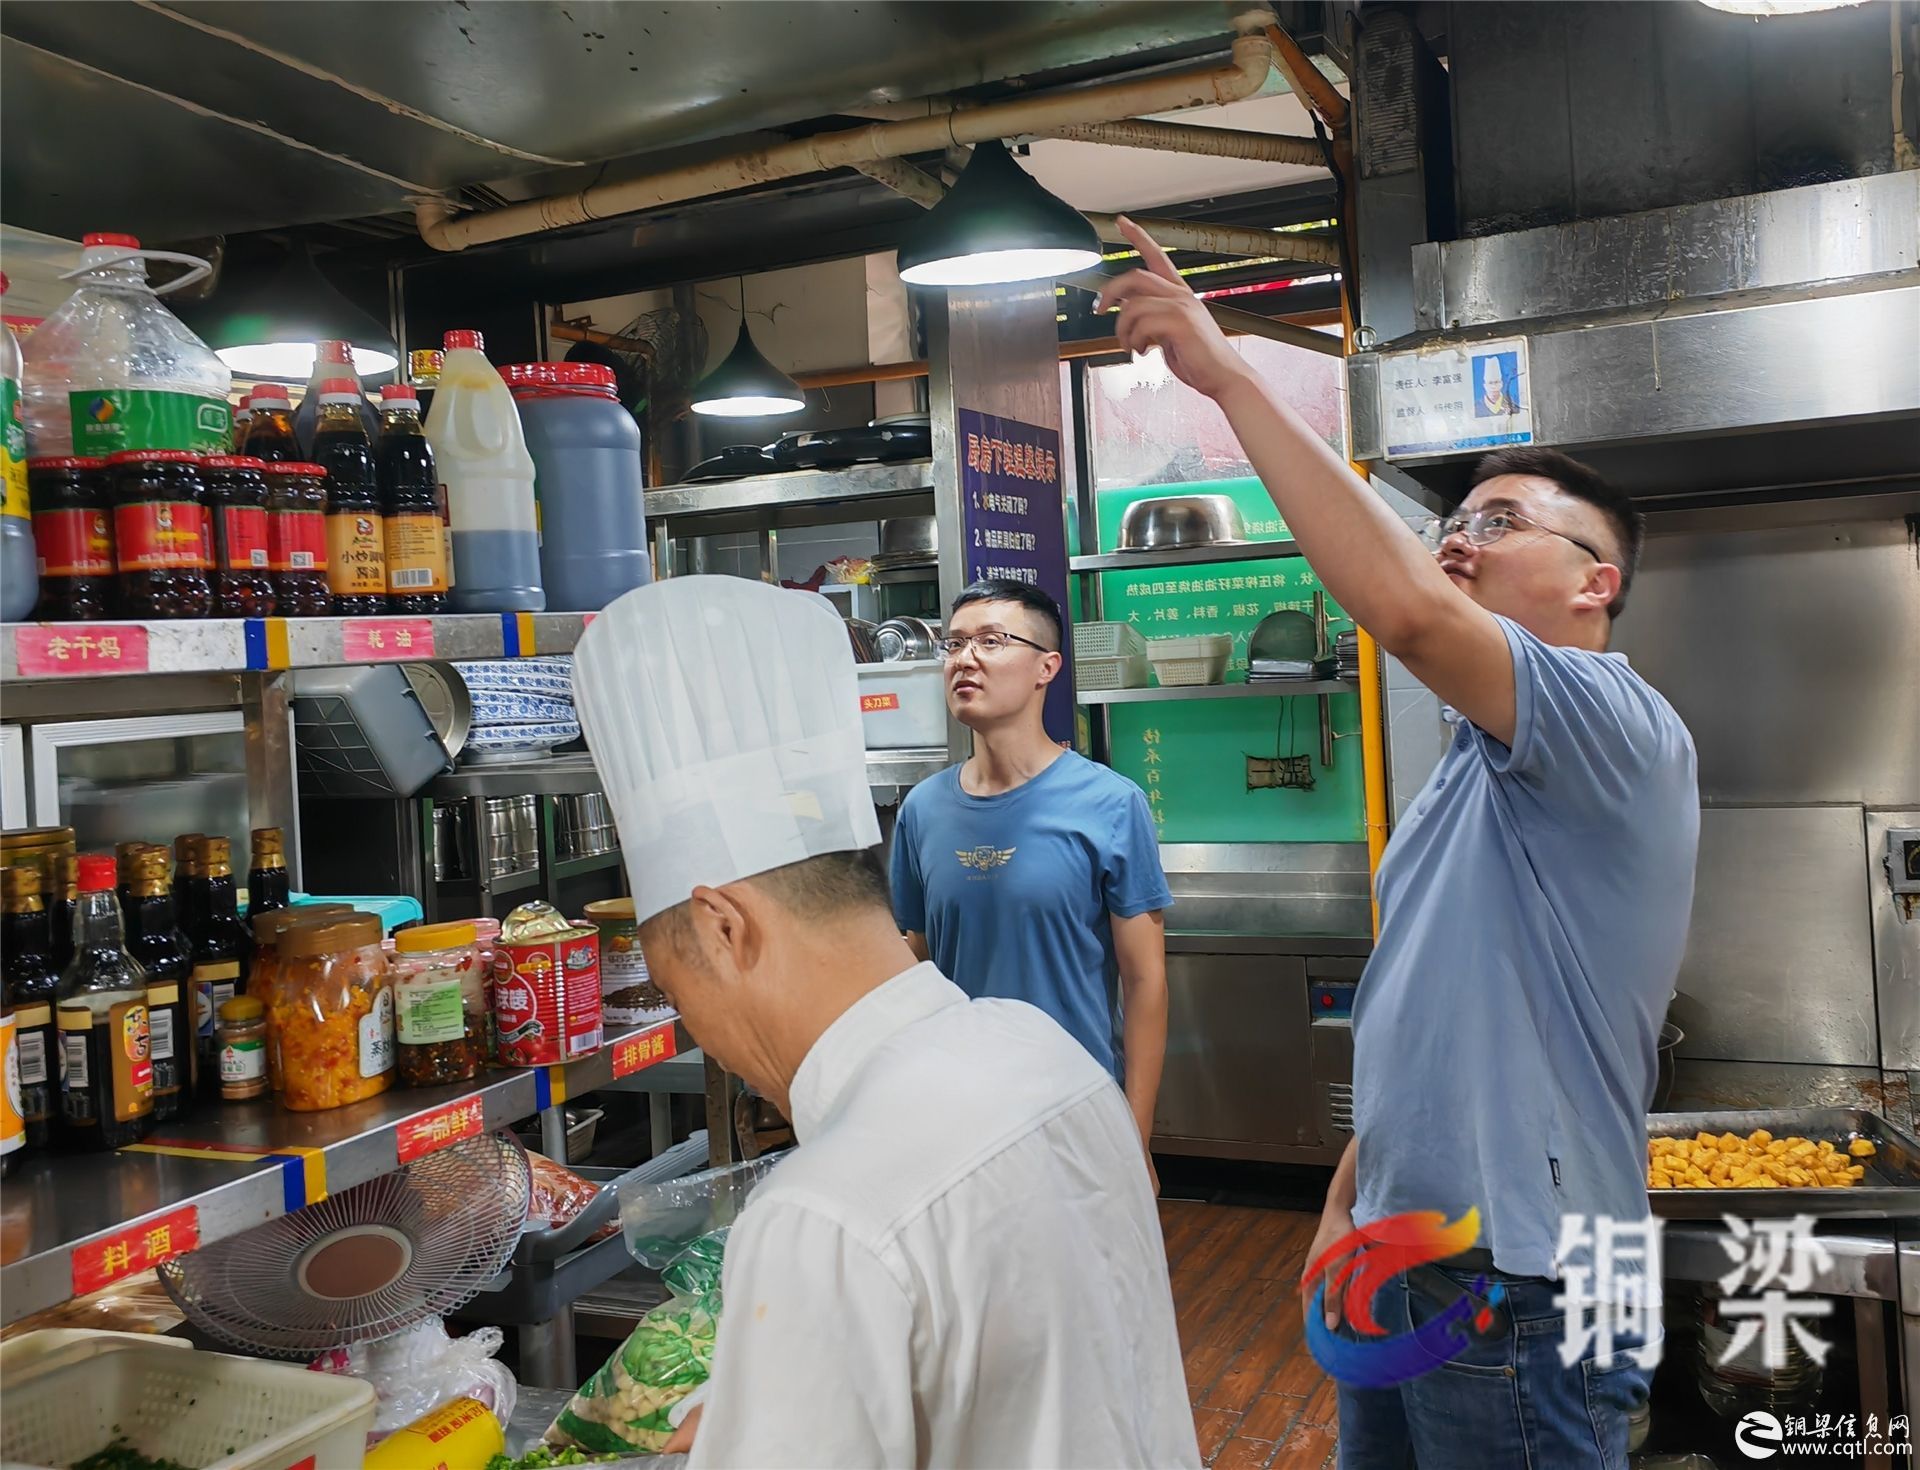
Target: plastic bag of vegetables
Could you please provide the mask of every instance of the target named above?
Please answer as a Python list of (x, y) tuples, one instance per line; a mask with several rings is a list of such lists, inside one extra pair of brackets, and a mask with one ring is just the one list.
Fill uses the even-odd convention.
[(583, 1384), (544, 1434), (547, 1445), (575, 1445), (589, 1452), (658, 1452), (674, 1434), (668, 1416), (675, 1405), (708, 1378), (713, 1354), (719, 1301), (716, 1293), (694, 1297), (674, 1297), (647, 1313), (615, 1354)]

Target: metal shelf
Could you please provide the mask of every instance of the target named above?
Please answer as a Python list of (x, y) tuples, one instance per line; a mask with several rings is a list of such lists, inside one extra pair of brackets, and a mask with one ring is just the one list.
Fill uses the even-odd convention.
[(598, 793), (603, 789), (600, 777), (589, 753), (576, 752), (523, 761), (459, 765), (453, 771), (435, 778), (418, 794), (439, 801), (522, 795), (560, 796)]
[(870, 788), (895, 788), (910, 787), (955, 763), (945, 746), (868, 751), (866, 761)]
[(1233, 546), (1205, 546), (1163, 551), (1118, 552), (1072, 557), (1068, 563), (1073, 573), (1127, 571), (1225, 564), (1301, 556), (1297, 544), (1291, 538)]
[[(498, 1130), (555, 1104), (611, 1084), (692, 1046), (678, 1020), (612, 1034), (600, 1050), (571, 1064), (525, 1069), (491, 1069), (478, 1084), (416, 1090), (398, 1088), (349, 1107), (318, 1113), (290, 1113), (272, 1099), (197, 1106), (192, 1117), (163, 1125), (142, 1145), (105, 1155), (31, 1154), (0, 1192), (0, 1323), (9, 1323), (71, 1298), (101, 1270), (130, 1276), (190, 1247), (226, 1237), (397, 1169), (404, 1142), (413, 1158), (478, 1132)], [(477, 1119), (469, 1109), (442, 1137), (431, 1127), (436, 1117), (477, 1101)], [(656, 1037), (663, 1052), (651, 1055)]]
[(1279, 681), (1255, 684), (1239, 683), (1197, 686), (1156, 687), (1089, 691), (1077, 691), (1077, 701), (1084, 705), (1234, 698), (1266, 698), (1340, 694), (1358, 692), (1358, 682), (1344, 679), (1306, 681)]
[[(741, 479), (665, 487), (646, 492), (648, 526), (675, 538), (828, 523), (850, 519), (870, 519), (931, 509), (933, 470), (930, 459), (894, 464), (860, 464), (833, 470), (798, 470)], [(862, 501), (858, 514), (849, 516), (843, 508)]]
[(572, 652), (590, 615), (575, 613), (445, 615), (428, 618), (293, 618), (150, 621), (106, 618), (92, 623), (0, 624), (0, 679), (23, 682), (81, 677), (157, 674), (240, 674), (373, 663), (508, 658)]
[(616, 849), (609, 852), (573, 859), (558, 860), (552, 865), (551, 876), (556, 882), (619, 867), (622, 861), (622, 852)]

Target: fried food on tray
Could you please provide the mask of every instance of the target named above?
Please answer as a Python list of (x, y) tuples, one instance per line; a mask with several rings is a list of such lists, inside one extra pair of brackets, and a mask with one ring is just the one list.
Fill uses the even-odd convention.
[(1855, 1160), (1872, 1156), (1878, 1150), (1867, 1138), (1852, 1139), (1843, 1149), (1831, 1141), (1797, 1137), (1775, 1138), (1767, 1129), (1757, 1129), (1743, 1137), (1730, 1132), (1715, 1135), (1702, 1131), (1689, 1138), (1654, 1137), (1648, 1140), (1648, 1185), (1649, 1189), (1820, 1188), (1849, 1188), (1864, 1177), (1866, 1168)]

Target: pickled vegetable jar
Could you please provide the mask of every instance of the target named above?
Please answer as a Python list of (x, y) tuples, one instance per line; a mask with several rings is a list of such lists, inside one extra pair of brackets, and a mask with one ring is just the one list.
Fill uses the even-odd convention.
[(471, 1080), (479, 1075), (487, 1060), (487, 988), (473, 922), (455, 922), (409, 928), (397, 933), (390, 969), (395, 999), (399, 1078), (405, 1086), (428, 1086)]
[(296, 924), (282, 932), (279, 941), (280, 972), (272, 999), (283, 1080), (282, 1100), (291, 1111), (314, 1111), (347, 1105), (388, 1090), (392, 1083), (395, 1064), (394, 1001), (377, 918), (355, 913), (330, 922)]

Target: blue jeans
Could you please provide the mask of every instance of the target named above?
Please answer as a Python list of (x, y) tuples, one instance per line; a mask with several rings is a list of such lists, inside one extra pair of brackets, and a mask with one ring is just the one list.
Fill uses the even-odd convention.
[[(1338, 1386), (1340, 1470), (1553, 1470), (1627, 1470), (1628, 1415), (1648, 1398), (1651, 1374), (1620, 1351), (1606, 1368), (1589, 1359), (1565, 1368), (1559, 1357), (1564, 1314), (1551, 1304), (1557, 1286), (1549, 1281), (1487, 1273), (1504, 1285), (1511, 1318), (1485, 1336), (1475, 1335), (1467, 1351), (1412, 1380), (1382, 1390)], [(1381, 1289), (1375, 1303), (1375, 1316), (1391, 1335), (1407, 1332), (1438, 1315), (1446, 1302), (1402, 1276)], [(1440, 1273), (1463, 1288), (1472, 1286), (1475, 1273), (1445, 1269)]]

